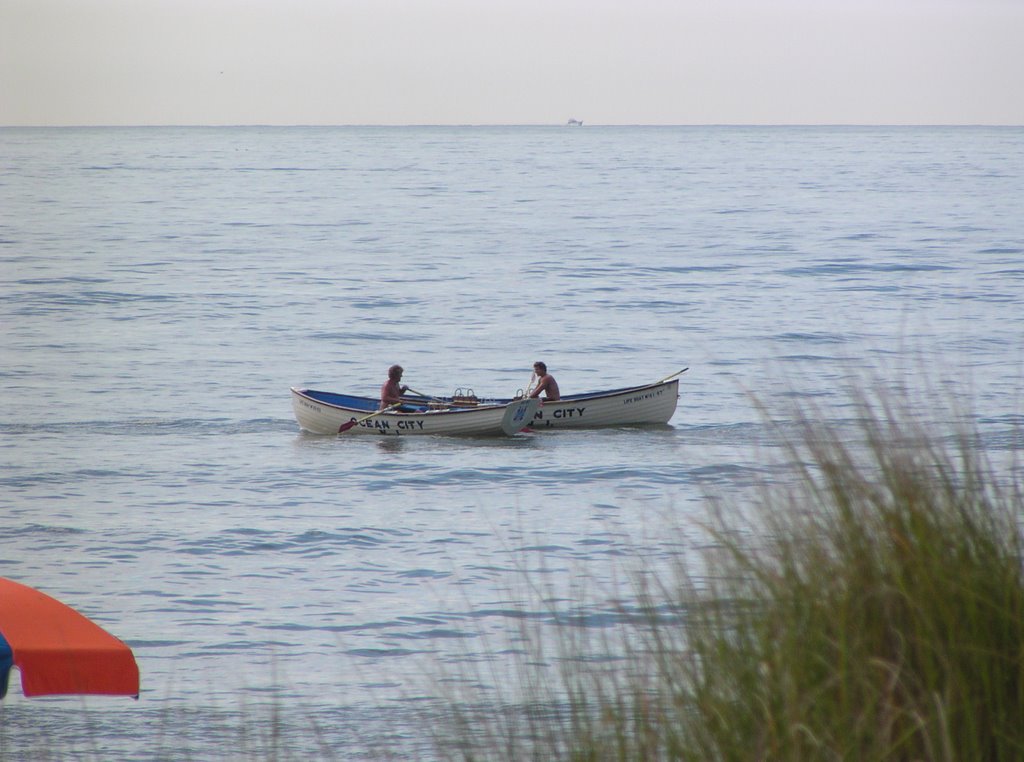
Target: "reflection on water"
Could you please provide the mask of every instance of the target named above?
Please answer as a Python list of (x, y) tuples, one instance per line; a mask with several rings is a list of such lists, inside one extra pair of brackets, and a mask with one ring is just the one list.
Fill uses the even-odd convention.
[(378, 450), (385, 453), (392, 454), (398, 453), (403, 451), (406, 445), (407, 438), (400, 436), (395, 436), (391, 437), (381, 437), (376, 440), (376, 445)]

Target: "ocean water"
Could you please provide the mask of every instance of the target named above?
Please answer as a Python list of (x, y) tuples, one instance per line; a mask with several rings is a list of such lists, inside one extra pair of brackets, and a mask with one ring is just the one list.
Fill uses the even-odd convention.
[[(89, 615), (133, 647), (143, 677), (140, 701), (104, 697), (24, 699), (16, 671), (0, 713), (0, 758), (198, 759), (251, 756), (359, 758), (375, 748), (428, 759), (431, 745), (413, 715), (462, 664), (485, 662), (487, 674), (501, 675), (504, 645), (527, 619), (556, 634), (568, 615), (592, 628), (614, 619), (613, 593), (584, 603), (575, 590), (614, 590), (621, 564), (639, 555), (655, 566), (705, 542), (700, 530), (708, 493), (740, 501), (754, 484), (774, 478), (775, 434), (752, 398), (784, 425), (788, 403), (810, 405), (830, 424), (851, 423), (850, 387), (911, 388), (920, 414), (945, 425), (968, 418), (996, 456), (1017, 457), (1024, 414), (1024, 128), (631, 128), (551, 127), (0, 129), (0, 575), (38, 587)], [(688, 366), (670, 426), (473, 439), (316, 437), (299, 432), (290, 409), (289, 385), (374, 394), (396, 361), (415, 390), (446, 394), (461, 386), (491, 397), (524, 388), (535, 360), (544, 359), (566, 393), (655, 381)], [(552, 593), (544, 607), (523, 596), (524, 572)], [(251, 722), (253, 747), (224, 746)]]

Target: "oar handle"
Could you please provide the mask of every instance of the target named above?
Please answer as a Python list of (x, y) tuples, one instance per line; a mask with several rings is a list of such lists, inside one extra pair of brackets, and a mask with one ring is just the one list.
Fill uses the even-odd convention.
[(687, 367), (683, 369), (664, 378), (656, 383), (663, 383), (684, 373), (690, 369)]
[(436, 401), (442, 401), (441, 399), (433, 395), (430, 395), (416, 390), (406, 386), (406, 390), (413, 393), (415, 395), (426, 398)]
[[(428, 399), (433, 406), (446, 408), (451, 406), (451, 402), (445, 400), (436, 396), (423, 393), (406, 386), (407, 391), (415, 395)], [(421, 404), (423, 403), (417, 400), (414, 404)]]

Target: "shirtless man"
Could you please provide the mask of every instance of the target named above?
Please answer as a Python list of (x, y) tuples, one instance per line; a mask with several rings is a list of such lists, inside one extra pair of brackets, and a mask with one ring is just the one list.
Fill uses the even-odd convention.
[(408, 391), (409, 387), (400, 385), (400, 383), (404, 370), (401, 366), (396, 364), (390, 367), (388, 371), (388, 381), (383, 384), (381, 388), (381, 395), (380, 408), (382, 409), (401, 402), (402, 394)]
[(534, 363), (533, 370), (538, 379), (537, 387), (530, 394), (531, 399), (537, 397), (543, 392), (545, 401), (558, 401), (560, 398), (559, 386), (553, 376), (548, 373), (546, 364), (538, 361)]

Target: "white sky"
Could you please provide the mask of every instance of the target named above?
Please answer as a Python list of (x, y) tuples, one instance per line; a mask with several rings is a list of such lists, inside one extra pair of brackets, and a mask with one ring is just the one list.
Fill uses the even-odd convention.
[(571, 117), (599, 124), (1024, 124), (1024, 0), (0, 0), (0, 125), (241, 124), (561, 124)]

